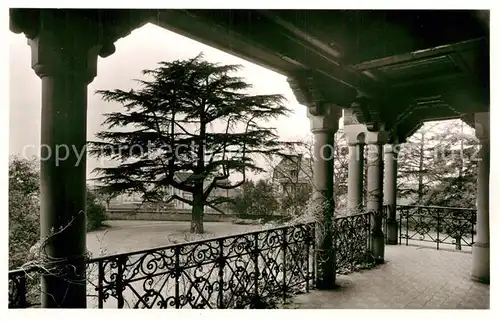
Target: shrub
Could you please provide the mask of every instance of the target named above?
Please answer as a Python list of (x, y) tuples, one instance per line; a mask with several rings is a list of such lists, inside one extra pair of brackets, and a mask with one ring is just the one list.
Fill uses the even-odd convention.
[[(40, 240), (40, 211), (39, 188), (39, 171), (36, 159), (25, 159), (14, 155), (9, 161), (9, 269), (13, 269), (18, 268), (25, 263), (33, 253), (30, 254), (30, 249), (36, 250), (33, 246)], [(87, 187), (87, 199), (86, 204), (87, 210), (87, 230), (95, 229), (103, 226), (103, 221), (106, 221), (105, 211), (105, 207), (92, 190)]]
[(12, 157), (9, 162), (9, 269), (16, 268), (25, 263), (31, 248), (39, 239), (39, 183), (38, 170), (35, 160), (24, 159), (17, 157)]
[(86, 209), (87, 219), (87, 231), (93, 230), (101, 227), (105, 226), (103, 222), (106, 220), (106, 209), (104, 205), (98, 199), (94, 191), (88, 188), (87, 189)]

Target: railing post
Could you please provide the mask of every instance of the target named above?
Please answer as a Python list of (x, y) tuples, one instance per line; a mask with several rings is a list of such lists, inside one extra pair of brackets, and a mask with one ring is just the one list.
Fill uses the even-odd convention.
[(220, 250), (219, 257), (219, 274), (218, 272), (219, 280), (219, 288), (218, 299), (219, 305), (218, 303), (218, 308), (223, 309), (224, 307), (223, 296), (224, 280), (223, 276), (224, 278), (223, 272), (225, 267), (224, 252), (224, 239), (220, 239), (219, 242), (219, 252)]
[[(310, 258), (312, 255), (312, 267), (313, 268), (309, 269), (309, 257), (307, 261), (308, 269), (308, 276), (311, 270), (311, 276), (308, 280), (306, 289), (309, 293), (310, 287), (310, 283), (309, 283), (312, 279), (313, 283), (316, 278), (315, 272), (316, 262), (316, 254), (315, 256), (316, 250), (316, 244), (315, 240), (316, 230), (316, 223), (313, 223), (312, 226), (310, 233), (309, 240), (310, 243), (308, 247), (308, 252)], [(313, 251), (309, 251), (310, 247)]]
[(440, 225), (441, 227), (440, 221), (441, 217), (440, 215), (440, 211), (439, 209), (435, 210), (437, 211), (437, 243), (436, 241), (437, 245), (437, 250), (439, 250), (440, 238), (439, 239), (440, 235)]
[(174, 267), (175, 271), (175, 305), (176, 309), (180, 309), (180, 302), (179, 285), (180, 273), (181, 275), (180, 266), (180, 246), (176, 246), (174, 251), (175, 257), (175, 263)]
[(254, 291), (254, 304), (257, 305), (259, 302), (259, 295), (258, 282), (260, 274), (258, 265), (259, 251), (259, 240), (258, 233), (254, 233), (254, 241), (255, 241), (253, 254), (254, 266), (255, 270)]
[(476, 220), (474, 211), (470, 211), (470, 215), (471, 231), (471, 247), (474, 243), (474, 236), (475, 226)]
[(122, 309), (124, 306), (123, 289), (124, 291), (123, 280), (124, 268), (127, 257), (125, 256), (120, 256), (117, 260), (117, 270), (116, 285), (116, 289), (118, 305), (118, 309)]
[(402, 212), (400, 208), (399, 215), (399, 220), (398, 218), (399, 224), (399, 243), (401, 246), (402, 240), (401, 242), (402, 234), (402, 221), (401, 212)]
[(283, 299), (285, 302), (286, 298), (287, 289), (286, 276), (286, 272), (287, 268), (286, 263), (286, 259), (287, 239), (287, 227), (286, 227), (282, 229), (283, 240), (282, 244), (283, 260)]
[(372, 224), (371, 219), (372, 221), (372, 216), (371, 212), (368, 212), (367, 219), (368, 217), (368, 224), (364, 227), (366, 227), (367, 243), (367, 251), (372, 257), (373, 255), (372, 250), (372, 246), (371, 244), (372, 240), (372, 236), (371, 232), (372, 232), (371, 228)]
[[(18, 293), (18, 306), (13, 306), (13, 308), (26, 308), (28, 305), (27, 298), (27, 294), (28, 290), (27, 289), (26, 274), (25, 272), (21, 274), (20, 275), (18, 279), (17, 289)], [(15, 286), (17, 285), (14, 282)]]
[(98, 284), (97, 288), (98, 292), (98, 308), (101, 309), (103, 308), (104, 300), (103, 286), (104, 274), (105, 274), (104, 267), (104, 261), (100, 260), (98, 262)]
[(310, 234), (309, 225), (307, 224), (303, 226), (306, 228), (308, 235), (307, 233), (307, 238), (305, 239), (306, 253), (306, 272), (305, 276), (306, 286), (306, 292), (309, 292), (309, 277), (310, 271), (309, 266), (310, 254), (309, 250), (310, 244)]
[(407, 208), (406, 213), (406, 238), (405, 236), (406, 240), (406, 246), (408, 246), (409, 234), (409, 210), (410, 212), (409, 208)]

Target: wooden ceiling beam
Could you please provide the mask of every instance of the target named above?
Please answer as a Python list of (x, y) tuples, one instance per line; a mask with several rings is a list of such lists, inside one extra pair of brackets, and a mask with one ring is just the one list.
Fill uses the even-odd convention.
[[(320, 41), (292, 24), (288, 23), (276, 16), (270, 11), (263, 15), (257, 11), (251, 16), (261, 15), (258, 19), (259, 29), (266, 31), (257, 34), (250, 28), (243, 28), (233, 25), (231, 28), (233, 32), (238, 34), (243, 38), (258, 43), (269, 50), (279, 55), (284, 59), (295, 61), (326, 76), (338, 84), (355, 89), (365, 95), (371, 97), (376, 97), (382, 88), (376, 81), (362, 75), (348, 67), (340, 65), (332, 51), (327, 51), (324, 46), (319, 46)], [(229, 27), (223, 23), (217, 22), (221, 27), (226, 29)]]
[(445, 45), (427, 49), (396, 55), (374, 60), (368, 61), (353, 65), (352, 68), (359, 71), (362, 71), (381, 68), (385, 66), (394, 65), (411, 61), (444, 55), (455, 52), (476, 48), (485, 43), (485, 38), (477, 38), (457, 43)]

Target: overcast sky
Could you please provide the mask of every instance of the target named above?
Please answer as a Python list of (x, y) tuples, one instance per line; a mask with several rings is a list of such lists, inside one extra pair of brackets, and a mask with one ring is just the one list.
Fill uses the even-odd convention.
[[(102, 101), (94, 92), (98, 89), (129, 89), (137, 85), (132, 79), (141, 77), (141, 70), (155, 68), (157, 62), (191, 58), (203, 51), (207, 60), (227, 64), (240, 64), (244, 66), (240, 75), (253, 85), (252, 92), (260, 94), (280, 93), (288, 99), (287, 105), (294, 113), (289, 117), (284, 117), (273, 123), (282, 139), (291, 140), (309, 135), (309, 123), (304, 106), (298, 104), (284, 76), (236, 57), (151, 24), (148, 24), (116, 42), (116, 53), (104, 59), (98, 58), (98, 75), (89, 86), (87, 138), (93, 141), (95, 133), (103, 129), (100, 125), (104, 119), (102, 113), (118, 110), (119, 105)], [(31, 52), (24, 35), (10, 33), (10, 119), (9, 154), (37, 155), (40, 142), (41, 100), (41, 81), (31, 68)], [(87, 165), (87, 174), (98, 164), (90, 158)]]

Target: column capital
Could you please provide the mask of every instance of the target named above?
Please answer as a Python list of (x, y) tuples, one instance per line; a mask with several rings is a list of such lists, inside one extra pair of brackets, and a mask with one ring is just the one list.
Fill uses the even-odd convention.
[(32, 68), (40, 78), (54, 76), (73, 76), (80, 77), (89, 83), (94, 79), (97, 73), (97, 58), (101, 47), (100, 45), (80, 44), (76, 45), (64, 39), (59, 38), (50, 32), (42, 31), (37, 36), (27, 41), (31, 48), (31, 60)]
[(367, 131), (366, 136), (366, 144), (373, 145), (383, 145), (387, 142), (389, 137), (387, 132), (383, 130), (379, 130), (381, 131)]
[(102, 9), (90, 10), (91, 11), (64, 9), (10, 9), (10, 27), (13, 32), (26, 34), (32, 53), (32, 67), (39, 77), (56, 76), (54, 75), (79, 77), (89, 82), (96, 76), (97, 62), (97, 56), (106, 57), (115, 52), (114, 41), (130, 33), (139, 23), (138, 18), (128, 19), (121, 13)]
[(475, 128), (475, 132), (476, 136), (482, 144), (487, 143), (489, 143), (490, 137), (490, 113), (488, 112), (483, 112), (479, 113), (475, 113), (474, 116)]
[(317, 104), (307, 109), (308, 118), (310, 119), (310, 124), (311, 132), (315, 133), (322, 132), (326, 132), (334, 134), (338, 129), (339, 125), (339, 121), (342, 115), (342, 109), (335, 105), (327, 103), (320, 103), (322, 104)]

